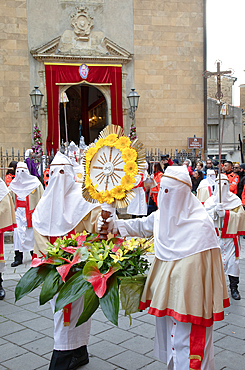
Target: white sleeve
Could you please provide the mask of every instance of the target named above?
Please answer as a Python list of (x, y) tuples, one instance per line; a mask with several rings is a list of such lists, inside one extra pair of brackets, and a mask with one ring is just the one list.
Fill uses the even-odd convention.
[(151, 237), (153, 234), (154, 218), (155, 212), (152, 213), (152, 214), (146, 217), (134, 219), (126, 220), (116, 220), (115, 222), (121, 236), (123, 237), (128, 236), (147, 237)]

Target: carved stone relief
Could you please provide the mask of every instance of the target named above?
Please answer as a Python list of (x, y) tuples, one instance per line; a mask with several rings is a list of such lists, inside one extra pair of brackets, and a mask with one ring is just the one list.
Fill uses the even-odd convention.
[(71, 15), (71, 25), (73, 29), (76, 36), (75, 35), (75, 40), (88, 41), (91, 30), (94, 24), (93, 23), (93, 19), (88, 13), (88, 9), (83, 7), (76, 7), (76, 12)]

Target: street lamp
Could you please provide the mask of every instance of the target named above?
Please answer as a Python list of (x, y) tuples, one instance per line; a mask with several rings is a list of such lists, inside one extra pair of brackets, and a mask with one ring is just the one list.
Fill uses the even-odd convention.
[(135, 90), (135, 89), (132, 88), (131, 91), (127, 97), (129, 102), (130, 108), (130, 117), (133, 121), (135, 117), (135, 111), (137, 110), (140, 96)]
[(34, 108), (34, 116), (37, 120), (38, 115), (38, 111), (41, 106), (43, 95), (39, 89), (39, 87), (38, 86), (34, 86), (34, 88), (29, 95), (30, 95), (32, 107)]

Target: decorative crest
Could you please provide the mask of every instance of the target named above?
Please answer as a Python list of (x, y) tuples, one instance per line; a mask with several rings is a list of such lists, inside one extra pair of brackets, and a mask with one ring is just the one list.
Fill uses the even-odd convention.
[(75, 35), (76, 35), (75, 39), (78, 40), (84, 41), (88, 41), (91, 30), (94, 24), (93, 23), (93, 19), (88, 13), (88, 9), (84, 7), (77, 7), (76, 9), (76, 13), (71, 14), (71, 25), (74, 30)]

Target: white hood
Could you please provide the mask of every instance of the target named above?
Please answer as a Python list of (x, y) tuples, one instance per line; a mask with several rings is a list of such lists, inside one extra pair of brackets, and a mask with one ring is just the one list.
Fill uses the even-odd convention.
[(38, 187), (41, 183), (36, 176), (31, 175), (25, 162), (18, 162), (16, 169), (15, 177), (9, 186), (9, 189), (13, 191), (19, 198), (23, 199), (27, 196)]
[(0, 201), (9, 193), (8, 189), (4, 181), (0, 178)]
[(208, 215), (206, 211), (199, 201), (191, 192), (191, 180), (186, 166), (168, 166), (161, 180), (158, 201), (159, 210), (155, 213), (154, 232), (154, 245), (156, 258), (166, 261), (171, 261), (180, 259), (210, 249), (219, 248), (217, 237), (214, 229), (212, 220)]
[(68, 157), (58, 152), (55, 156), (50, 166), (49, 179), (49, 183), (33, 214), (33, 227), (38, 233), (44, 236), (59, 236), (64, 235), (73, 230), (84, 217), (94, 208), (99, 205), (89, 203), (83, 198), (81, 188), (79, 184), (75, 183), (75, 174), (72, 163)]

